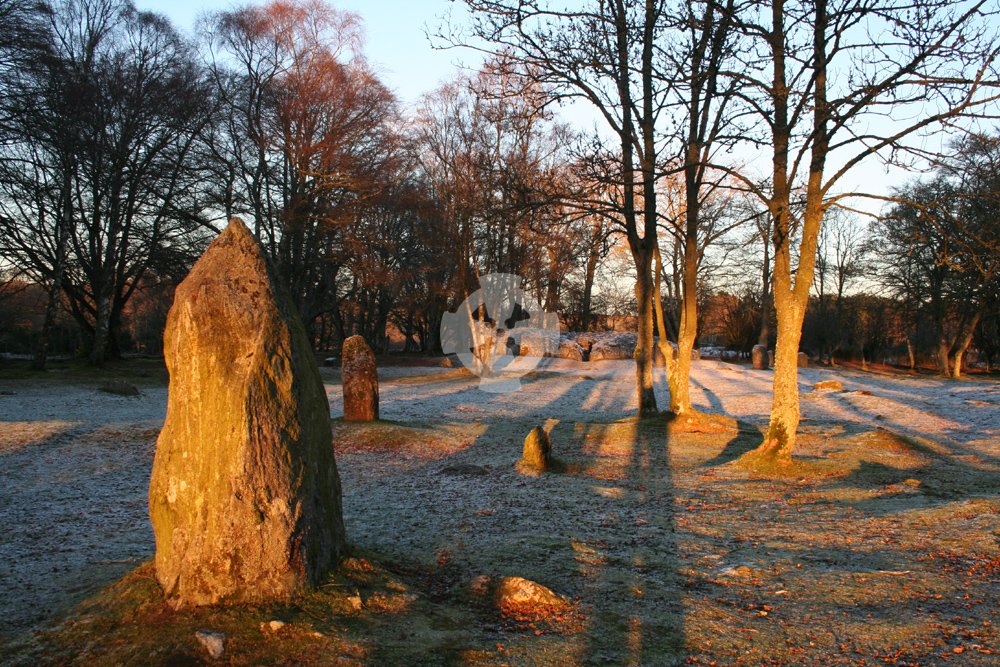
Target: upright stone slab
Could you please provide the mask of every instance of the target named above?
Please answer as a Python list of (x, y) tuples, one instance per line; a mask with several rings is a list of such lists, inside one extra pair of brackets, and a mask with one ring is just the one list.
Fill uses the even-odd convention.
[(342, 353), (342, 381), (345, 421), (366, 422), (379, 420), (379, 393), (376, 362), (374, 354), (363, 337), (356, 335), (348, 338), (344, 341)]
[(804, 352), (799, 352), (797, 356), (797, 366), (800, 368), (807, 368), (809, 365), (809, 356)]
[(340, 483), (332, 447), (328, 402), (306, 335), (289, 297), (279, 286), (258, 242), (239, 219), (233, 219), (224, 232), (211, 244), (176, 291), (165, 329), (164, 352), (170, 379), (166, 421), (158, 439), (149, 494), (150, 513), (156, 539), (155, 574), (171, 604), (178, 606), (283, 599), (306, 587), (315, 586), (340, 559), (344, 549)]
[(756, 370), (766, 370), (768, 367), (768, 351), (766, 346), (758, 344), (752, 348), (752, 368)]
[(542, 427), (536, 426), (529, 432), (524, 441), (522, 457), (515, 466), (520, 472), (530, 475), (537, 475), (553, 468), (553, 460), (551, 456), (551, 442), (549, 436)]

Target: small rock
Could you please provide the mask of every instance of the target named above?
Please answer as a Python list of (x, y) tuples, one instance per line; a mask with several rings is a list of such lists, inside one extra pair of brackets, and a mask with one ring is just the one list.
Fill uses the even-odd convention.
[(737, 564), (724, 567), (717, 572), (717, 575), (721, 577), (737, 577), (744, 578), (751, 577), (754, 573), (753, 568), (746, 564)]
[(505, 577), (498, 583), (496, 595), (497, 603), (502, 610), (514, 611), (540, 607), (563, 608), (570, 604), (568, 600), (544, 586), (533, 581), (518, 577)]
[(558, 353), (558, 357), (564, 359), (569, 359), (583, 362), (586, 352), (583, 347), (573, 340), (563, 339), (559, 341)]
[(525, 438), (522, 457), (517, 465), (519, 471), (529, 474), (536, 474), (547, 471), (551, 464), (551, 443), (548, 435), (541, 427), (535, 426)]
[(206, 649), (212, 659), (219, 659), (224, 655), (226, 635), (222, 633), (204, 630), (200, 630), (195, 633), (196, 640)]
[(626, 336), (610, 337), (596, 341), (591, 348), (589, 356), (589, 361), (616, 360), (633, 359), (636, 342), (634, 336)]
[[(528, 330), (521, 334), (518, 344), (518, 352), (520, 356), (543, 357), (561, 356), (561, 349), (560, 338), (556, 332), (549, 331), (542, 329)], [(581, 351), (581, 361), (582, 359), (582, 349)]]
[(350, 606), (354, 611), (359, 612), (363, 609), (363, 603), (360, 594), (356, 592), (354, 595), (348, 596), (347, 600)]
[(269, 622), (261, 624), (262, 631), (268, 631), (273, 633), (277, 633), (287, 625), (283, 622), (278, 620), (273, 620)]
[(836, 380), (827, 380), (813, 384), (813, 391), (820, 392), (839, 392), (844, 390), (842, 383)]

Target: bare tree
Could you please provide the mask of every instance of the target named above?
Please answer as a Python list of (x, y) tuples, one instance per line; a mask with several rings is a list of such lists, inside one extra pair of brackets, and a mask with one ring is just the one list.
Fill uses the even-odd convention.
[[(204, 119), (201, 82), (187, 46), (162, 17), (137, 11), (129, 2), (120, 0), (62, 0), (46, 11), (47, 54), (25, 89), (17, 119), (19, 139), (8, 146), (20, 168), (9, 170), (4, 182), (5, 254), (39, 282), (50, 286), (50, 311), (60, 288), (67, 297), (71, 312), (91, 339), (90, 362), (101, 365), (109, 352), (115, 353), (123, 308), (161, 252), (172, 252), (191, 231), (178, 203), (196, 176), (186, 160)], [(44, 365), (45, 349), (39, 349), (37, 364)]]
[(876, 225), (880, 246), (881, 276), (897, 298), (910, 304), (913, 312), (926, 312), (933, 325), (938, 365), (942, 374), (958, 379), (961, 375), (963, 358), (987, 310), (994, 301), (1000, 279), (1000, 200), (997, 170), (1000, 165), (1000, 140), (995, 136), (971, 135), (956, 144), (956, 156), (943, 161), (933, 178), (908, 184), (894, 192), (901, 201), (892, 206)]
[(820, 231), (814, 280), (814, 286), (819, 314), (818, 325), (821, 331), (820, 340), (821, 348), (828, 355), (831, 366), (836, 365), (836, 356), (843, 341), (846, 326), (844, 300), (848, 290), (866, 271), (866, 254), (871, 247), (855, 217), (842, 209), (835, 208), (828, 211)]
[[(653, 381), (653, 262), (657, 238), (656, 184), (663, 136), (659, 126), (665, 107), (666, 86), (655, 76), (664, 55), (656, 47), (665, 28), (665, 3), (660, 0), (629, 2), (622, 0), (594, 0), (575, 10), (561, 10), (545, 0), (465, 0), (472, 12), (472, 35), (486, 43), (489, 49), (517, 60), (558, 99), (582, 99), (596, 110), (614, 143), (606, 147), (600, 137), (594, 137), (595, 152), (622, 194), (613, 202), (592, 202), (614, 224), (620, 224), (629, 246), (636, 272), (635, 294), (638, 312), (638, 343), (635, 351), (638, 410), (640, 417), (657, 413)], [(464, 35), (446, 35), (451, 43), (470, 43)]]
[(266, 246), (291, 294), (312, 338), (317, 319), (337, 307), (337, 283), (351, 249), (350, 230), (368, 205), (375, 205), (384, 190), (393, 187), (402, 156), (400, 138), (395, 126), (398, 116), (395, 99), (363, 58), (360, 18), (353, 13), (337, 11), (319, 0), (299, 0), (239, 8), (210, 16), (208, 27), (209, 66), (220, 101), (220, 121), (210, 138), (221, 187), (216, 194), (219, 208), (229, 214), (247, 214), (254, 219), (254, 232)]
[[(964, 115), (985, 114), (996, 99), (995, 59), (998, 47), (992, 9), (984, 2), (955, 2), (940, 0), (842, 2), (827, 0), (775, 0), (741, 16), (741, 28), (771, 65), (764, 69), (749, 60), (742, 74), (748, 87), (747, 102), (769, 128), (773, 147), (771, 177), (767, 187), (755, 189), (771, 213), (774, 254), (773, 290), (778, 323), (773, 402), (769, 427), (760, 448), (744, 456), (744, 463), (757, 468), (788, 463), (794, 446), (799, 414), (796, 358), (813, 278), (821, 220), (832, 205), (843, 205), (849, 193), (837, 190), (846, 175), (868, 158), (921, 154), (920, 141), (907, 143)], [(793, 265), (792, 233), (798, 233), (798, 263)], [(743, 177), (748, 188), (755, 188), (752, 179)]]

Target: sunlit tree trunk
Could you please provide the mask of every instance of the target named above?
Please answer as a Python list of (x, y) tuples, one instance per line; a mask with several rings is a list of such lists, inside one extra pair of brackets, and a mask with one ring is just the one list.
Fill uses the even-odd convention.
[(770, 349), (770, 312), (772, 307), (771, 292), (770, 240), (768, 231), (771, 227), (767, 227), (764, 231), (764, 253), (761, 280), (762, 293), (761, 302), (761, 324), (758, 339), (758, 344)]
[(951, 356), (951, 363), (950, 374), (951, 378), (956, 380), (961, 379), (963, 358), (972, 341), (975, 332), (983, 313), (982, 308), (980, 308), (970, 317), (963, 323), (963, 327), (956, 341), (953, 352)]
[(674, 372), (670, 374), (670, 410), (678, 416), (692, 410), (690, 394), (690, 377), (692, 352), (697, 336), (697, 288), (698, 254), (696, 234), (689, 233), (686, 238), (684, 262), (683, 290), (677, 346), (677, 356), (674, 367)]
[(744, 456), (744, 462), (760, 468), (789, 463), (795, 444), (800, 415), (797, 359), (803, 324), (815, 268), (819, 231), (824, 211), (822, 193), (823, 172), (829, 144), (826, 127), (829, 112), (826, 102), (826, 34), (826, 0), (817, 0), (813, 47), (815, 80), (814, 136), (806, 192), (806, 205), (802, 215), (799, 260), (793, 278), (791, 248), (791, 183), (789, 177), (789, 149), (791, 136), (785, 64), (784, 25), (784, 1), (775, 0), (772, 7), (773, 86), (771, 95), (774, 106), (773, 198), (770, 203), (773, 228), (774, 254), (773, 291), (777, 320), (777, 337), (773, 385), (773, 401), (769, 425), (764, 440), (758, 448)]
[(31, 369), (40, 371), (46, 369), (51, 340), (51, 336), (57, 314), (59, 301), (61, 297), (67, 257), (67, 234), (66, 227), (69, 223), (72, 213), (72, 206), (70, 174), (68, 169), (63, 175), (62, 195), (62, 209), (58, 215), (54, 232), (54, 246), (55, 258), (52, 277), (47, 296), (47, 302), (42, 329), (39, 335), (35, 352), (31, 364)]
[(661, 253), (658, 246), (654, 252), (654, 269), (655, 273), (653, 303), (656, 320), (656, 324), (659, 335), (658, 347), (665, 361), (665, 369), (672, 397), (673, 396), (672, 379), (675, 363), (674, 352), (668, 337), (666, 321), (662, 300), (662, 284), (663, 270)]

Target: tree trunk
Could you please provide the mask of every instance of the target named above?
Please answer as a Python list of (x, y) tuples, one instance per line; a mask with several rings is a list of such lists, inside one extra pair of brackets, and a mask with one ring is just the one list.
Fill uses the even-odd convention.
[(558, 254), (551, 244), (547, 249), (547, 253), (549, 261), (544, 310), (547, 312), (556, 312), (560, 310), (559, 297), (561, 268), (559, 265)]
[(67, 226), (72, 216), (72, 204), (71, 183), (68, 169), (64, 172), (61, 198), (62, 202), (61, 211), (56, 223), (55, 236), (55, 249), (56, 255), (52, 281), (48, 293), (48, 299), (42, 328), (34, 356), (31, 363), (31, 369), (39, 371), (45, 370), (51, 341), (51, 333), (53, 329), (64, 279), (67, 248)]
[(654, 251), (654, 268), (655, 272), (654, 287), (655, 292), (653, 304), (656, 318), (656, 322), (659, 333), (659, 339), (658, 346), (664, 359), (666, 373), (669, 386), (674, 372), (675, 362), (673, 348), (670, 344), (667, 334), (666, 322), (662, 302), (662, 259), (658, 244)]
[(773, 388), (773, 398), (770, 421), (764, 441), (760, 447), (753, 452), (762, 461), (780, 462), (790, 459), (795, 441), (795, 435), (800, 417), (798, 386), (798, 355), (805, 309), (798, 306), (790, 292), (776, 290), (777, 322), (777, 341), (775, 353)]
[(957, 338), (952, 355), (951, 378), (957, 380), (961, 379), (963, 357), (971, 343), (976, 329), (983, 313), (983, 309), (981, 308), (964, 322), (960, 334)]
[(766, 349), (770, 349), (770, 329), (771, 293), (770, 245), (770, 241), (766, 230), (764, 234), (764, 253), (762, 273), (761, 324), (758, 340), (758, 345), (763, 345)]
[(805, 189), (805, 206), (802, 214), (798, 264), (793, 275), (791, 251), (791, 201), (792, 183), (789, 177), (789, 149), (791, 134), (785, 66), (785, 17), (783, 0), (772, 2), (772, 28), (771, 39), (774, 72), (772, 100), (774, 104), (773, 141), (773, 194), (770, 204), (774, 250), (773, 291), (778, 324), (773, 387), (773, 402), (768, 430), (760, 446), (742, 457), (745, 464), (757, 469), (790, 464), (800, 415), (797, 375), (797, 356), (816, 263), (819, 232), (824, 213), (822, 180), (829, 143), (827, 128), (830, 114), (826, 99), (826, 1), (816, 0), (813, 50), (815, 79), (814, 86), (814, 138), (811, 151), (808, 178)]
[(637, 344), (635, 350), (637, 395), (638, 401), (638, 416), (641, 418), (658, 414), (653, 381), (653, 346), (652, 279), (651, 275), (652, 253), (647, 248), (643, 247), (632, 251), (637, 273), (635, 291), (638, 312), (637, 333)]
[(47, 302), (43, 324), (37, 343), (34, 355), (30, 366), (32, 370), (43, 371), (46, 367), (52, 332), (57, 311), (58, 302), (61, 294), (63, 271), (62, 262), (58, 260), (51, 285), (48, 291)]
[(915, 371), (915, 357), (913, 344), (911, 339), (908, 335), (906, 338), (907, 351), (909, 367), (911, 373)]
[(97, 307), (97, 315), (95, 323), (93, 344), (89, 359), (90, 364), (99, 367), (103, 366), (106, 360), (111, 322), (111, 296), (110, 281), (106, 280), (99, 293)]
[(678, 337), (677, 358), (674, 371), (670, 377), (670, 409), (676, 416), (692, 411), (690, 395), (690, 375), (692, 351), (697, 335), (697, 238), (688, 230), (685, 249), (683, 287), (680, 323)]
[(589, 331), (592, 317), (592, 297), (597, 267), (600, 257), (600, 245), (603, 241), (602, 223), (595, 215), (592, 237), (587, 259), (584, 281), (581, 318), (583, 331)]
[(950, 377), (951, 373), (949, 353), (951, 347), (942, 331), (939, 335), (937, 345), (937, 353), (939, 370), (943, 376)]

